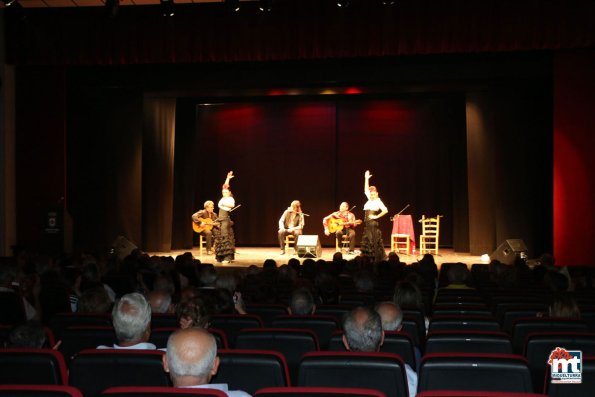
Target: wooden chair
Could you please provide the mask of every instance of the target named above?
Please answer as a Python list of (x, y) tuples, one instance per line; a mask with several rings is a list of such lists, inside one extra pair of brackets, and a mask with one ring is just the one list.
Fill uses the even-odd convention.
[(410, 236), (407, 234), (391, 234), (391, 251), (397, 253), (401, 253), (402, 249), (406, 255), (410, 255)]
[(287, 254), (289, 254), (289, 249), (291, 246), (291, 248), (295, 247), (295, 236), (292, 234), (288, 234), (285, 236), (284, 245), (284, 249)]
[(419, 221), (422, 225), (422, 233), (419, 238), (420, 242), (420, 254), (431, 253), (438, 256), (439, 242), (440, 214), (433, 218), (426, 218), (424, 214)]
[(341, 236), (341, 240), (339, 242), (339, 237), (335, 235), (336, 248), (336, 252), (348, 251), (349, 249), (349, 242), (350, 244), (349, 236), (345, 234)]

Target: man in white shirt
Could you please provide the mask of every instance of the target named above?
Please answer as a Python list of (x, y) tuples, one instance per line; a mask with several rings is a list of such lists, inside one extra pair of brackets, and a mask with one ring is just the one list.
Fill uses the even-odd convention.
[(176, 331), (168, 339), (166, 355), (163, 356), (163, 365), (165, 372), (169, 373), (174, 387), (187, 388), (207, 388), (220, 390), (226, 393), (230, 397), (250, 397), (250, 394), (243, 391), (230, 391), (227, 384), (209, 384), (210, 380), (217, 372), (219, 364), (219, 359), (217, 356), (217, 347), (215, 339), (208, 331), (203, 328), (189, 328)]
[(150, 336), (151, 314), (151, 307), (143, 295), (139, 293), (131, 293), (125, 295), (115, 303), (112, 312), (113, 324), (118, 342), (112, 346), (98, 346), (97, 349), (107, 349), (111, 348), (120, 349), (137, 349), (152, 350), (157, 349), (155, 345), (148, 342)]

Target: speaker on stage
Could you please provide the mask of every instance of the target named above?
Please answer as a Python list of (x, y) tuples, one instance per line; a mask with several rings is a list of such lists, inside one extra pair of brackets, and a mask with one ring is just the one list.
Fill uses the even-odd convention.
[(137, 246), (123, 236), (118, 236), (112, 244), (112, 248), (116, 256), (121, 260), (125, 258), (130, 255), (133, 250), (137, 249)]
[(296, 249), (298, 257), (302, 258), (309, 257), (314, 258), (321, 257), (322, 251), (321, 244), (319, 240), (318, 235), (299, 235), (297, 241), (296, 245)]
[(490, 260), (497, 260), (503, 264), (512, 265), (517, 257), (526, 258), (527, 256), (527, 248), (525, 244), (522, 239), (508, 239), (499, 246), (490, 256)]

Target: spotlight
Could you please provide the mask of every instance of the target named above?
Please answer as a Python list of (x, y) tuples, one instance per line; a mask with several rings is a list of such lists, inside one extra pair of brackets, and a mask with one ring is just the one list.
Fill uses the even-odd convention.
[(118, 15), (120, 3), (120, 0), (105, 0), (105, 7), (107, 11), (107, 13), (110, 18), (114, 18)]
[(348, 0), (337, 0), (336, 5), (341, 8), (345, 8), (349, 6), (350, 5), (350, 1)]
[(266, 12), (270, 12), (272, 9), (272, 0), (259, 0), (259, 7), (260, 11)]
[(3, 1), (5, 5), (5, 7), (10, 7), (10, 6), (14, 4), (12, 3), (18, 2), (18, 0), (3, 0)]
[(396, 2), (396, 0), (382, 0), (382, 5), (387, 6), (394, 5)]
[(175, 15), (174, 6), (174, 0), (160, 0), (160, 3), (163, 16), (167, 17), (171, 17)]
[(225, 0), (225, 3), (232, 11), (237, 12), (241, 9), (240, 8), (239, 0)]

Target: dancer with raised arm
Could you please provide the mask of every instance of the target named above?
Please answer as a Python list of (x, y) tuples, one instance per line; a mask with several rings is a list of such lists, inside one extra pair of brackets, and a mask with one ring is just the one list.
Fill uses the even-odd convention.
[(365, 215), (364, 224), (364, 228), (361, 246), (362, 255), (372, 258), (375, 262), (384, 260), (386, 256), (383, 244), (381, 232), (379, 228), (379, 224), (377, 220), (388, 213), (388, 209), (379, 197), (377, 187), (369, 185), (369, 181), (372, 176), (369, 170), (365, 171), (365, 178), (364, 193), (368, 199), (364, 206)]
[(216, 244), (215, 253), (217, 262), (225, 263), (229, 263), (234, 260), (235, 250), (235, 241), (233, 227), (233, 222), (230, 217), (230, 212), (235, 206), (235, 201), (230, 189), (230, 181), (234, 176), (233, 171), (229, 171), (221, 190), (222, 198), (219, 200), (218, 205), (219, 210), (218, 219), (220, 231), (216, 239)]

